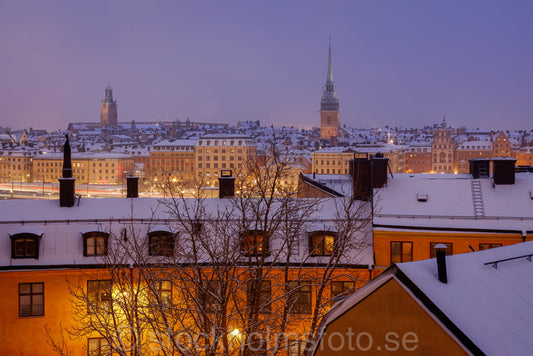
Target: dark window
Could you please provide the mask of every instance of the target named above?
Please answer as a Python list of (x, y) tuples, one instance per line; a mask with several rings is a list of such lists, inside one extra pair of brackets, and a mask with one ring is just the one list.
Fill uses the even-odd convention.
[(109, 234), (104, 232), (94, 231), (83, 234), (84, 248), (84, 256), (102, 256), (107, 255), (108, 245), (108, 240)]
[(220, 306), (219, 298), (221, 285), (220, 281), (216, 280), (209, 280), (203, 282), (201, 289), (199, 291), (199, 298), (201, 305), (205, 306), (207, 312), (215, 312)]
[(500, 243), (480, 243), (479, 246), (479, 250), (485, 250), (498, 247), (500, 247), (503, 245)]
[(240, 244), (241, 252), (248, 256), (269, 255), (269, 237), (267, 233), (263, 231), (259, 230), (248, 230), (240, 233)]
[(109, 344), (105, 338), (89, 338), (88, 341), (88, 346), (87, 348), (88, 352), (88, 356), (102, 356), (111, 355), (111, 349), (109, 345)]
[(19, 317), (43, 316), (44, 314), (44, 283), (19, 283)]
[(174, 241), (175, 239), (173, 234), (169, 232), (165, 231), (155, 231), (149, 233), (149, 255), (154, 256), (161, 256), (172, 257), (174, 253)]
[(352, 294), (355, 290), (355, 282), (353, 281), (332, 281), (331, 284), (331, 295), (332, 297), (335, 301), (342, 298), (348, 296), (346, 295)]
[(88, 280), (87, 285), (88, 314), (95, 314), (103, 312), (107, 312), (111, 310), (112, 304), (112, 280)]
[(303, 281), (299, 282), (293, 281), (289, 283), (290, 290), (288, 294), (288, 300), (287, 302), (293, 314), (311, 314), (311, 292), (312, 288), (309, 281)]
[(436, 252), (438, 251), (434, 248), (439, 244), (443, 244), (446, 245), (445, 254), (448, 255), (452, 255), (453, 253), (453, 244), (451, 243), (447, 243), (431, 242), (430, 245), (430, 258), (432, 258), (436, 257)]
[(335, 238), (336, 234), (332, 232), (325, 231), (316, 232), (312, 233), (309, 237), (309, 251), (311, 255), (318, 256), (328, 256), (333, 254), (334, 250)]
[(36, 234), (28, 233), (19, 233), (10, 236), (12, 243), (12, 259), (23, 258), (33, 258), (38, 259), (39, 255), (39, 245), (41, 236)]
[(391, 242), (391, 263), (409, 262), (413, 260), (412, 242)]
[(271, 312), (271, 297), (272, 293), (271, 286), (271, 281), (267, 280), (263, 280), (254, 284), (252, 280), (248, 282), (248, 305), (252, 308), (256, 307), (260, 314), (261, 313)]

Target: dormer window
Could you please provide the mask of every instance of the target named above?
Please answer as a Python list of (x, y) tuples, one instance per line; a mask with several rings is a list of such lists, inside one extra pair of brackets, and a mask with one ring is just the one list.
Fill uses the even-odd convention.
[(269, 254), (269, 237), (267, 233), (261, 230), (249, 230), (240, 232), (239, 236), (240, 240), (240, 244), (241, 252), (246, 256), (259, 256), (263, 255), (268, 256)]
[(173, 257), (174, 253), (175, 235), (168, 231), (153, 231), (148, 234), (149, 244), (149, 256), (158, 256)]
[(12, 258), (15, 259), (32, 258), (39, 259), (39, 247), (40, 241), (42, 234), (38, 235), (33, 233), (17, 233), (10, 236), (12, 243)]
[(309, 251), (310, 255), (315, 256), (330, 256), (333, 254), (334, 250), (336, 236), (336, 232), (326, 231), (318, 231), (310, 234), (309, 239)]
[(99, 231), (93, 231), (82, 234), (84, 245), (84, 256), (103, 256), (107, 255), (108, 247), (108, 240), (109, 234), (105, 232)]

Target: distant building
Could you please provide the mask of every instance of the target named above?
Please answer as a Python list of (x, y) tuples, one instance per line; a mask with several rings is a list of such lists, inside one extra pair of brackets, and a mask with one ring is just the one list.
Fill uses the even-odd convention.
[(150, 176), (154, 185), (165, 184), (166, 180), (184, 185), (193, 183), (195, 178), (194, 170), (195, 166), (195, 152), (196, 140), (184, 140), (166, 141), (166, 140), (152, 146), (150, 153)]
[(112, 88), (108, 85), (105, 91), (105, 97), (103, 101), (102, 99), (101, 106), (101, 127), (116, 127), (118, 123), (117, 101), (113, 99)]
[(333, 80), (331, 54), (331, 40), (329, 46), (328, 69), (326, 82), (326, 86), (321, 99), (320, 118), (321, 116), (320, 135), (321, 139), (330, 139), (338, 137), (340, 124), (339, 119), (340, 114), (339, 107), (339, 101)]
[(494, 139), (493, 142), (493, 157), (512, 157), (511, 144), (508, 138), (502, 130)]
[[(74, 178), (77, 178), (77, 184), (123, 184), (126, 176), (134, 173), (134, 161), (133, 157), (123, 154), (117, 153), (72, 153), (72, 166)], [(33, 158), (33, 180), (37, 181), (56, 182), (62, 175), (63, 153), (48, 153)]]
[(453, 173), (457, 171), (456, 160), (456, 142), (451, 136), (451, 131), (447, 128), (445, 119), (443, 119), (442, 127), (434, 132), (434, 140), (432, 144), (432, 152), (433, 156), (432, 165), (432, 173)]
[(218, 177), (221, 169), (229, 169), (233, 170), (235, 176), (243, 175), (247, 169), (247, 165), (251, 162), (255, 161), (257, 156), (257, 148), (255, 140), (251, 137), (239, 135), (233, 135), (229, 134), (225, 135), (208, 134), (201, 137), (198, 142), (195, 148), (196, 164), (196, 171), (198, 178), (202, 181), (204, 185), (213, 187), (218, 186)]
[(404, 153), (405, 169), (405, 173), (426, 173), (431, 171), (432, 167), (432, 161), (431, 146), (412, 146), (405, 149)]
[(490, 141), (466, 141), (459, 146), (457, 150), (457, 159), (458, 173), (469, 173), (469, 159), (479, 159), (484, 158), (489, 159), (493, 157), (493, 143)]

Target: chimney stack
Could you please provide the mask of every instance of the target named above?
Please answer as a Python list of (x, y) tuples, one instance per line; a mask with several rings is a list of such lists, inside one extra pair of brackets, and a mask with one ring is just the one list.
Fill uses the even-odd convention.
[(503, 157), (499, 158), (492, 158), (493, 166), (493, 176), (494, 184), (499, 185), (511, 185), (515, 183), (515, 167), (516, 159), (508, 157)]
[(63, 165), (62, 174), (62, 178), (59, 178), (60, 188), (60, 207), (71, 207), (74, 205), (75, 183), (75, 178), (73, 178), (72, 170), (71, 157), (71, 150), (68, 135), (66, 135), (66, 141), (63, 147), (64, 160)]
[(447, 282), (446, 256), (446, 245), (445, 245), (441, 243), (435, 246), (436, 251), (437, 250), (436, 254), (438, 273), (438, 277), (439, 281), (446, 284)]
[(232, 176), (232, 170), (221, 170), (221, 173), (219, 178), (218, 176), (219, 184), (219, 198), (229, 198), (234, 197), (235, 193), (235, 177)]
[(138, 196), (138, 181), (139, 177), (135, 176), (128, 176), (126, 177), (127, 183), (127, 198), (137, 198)]

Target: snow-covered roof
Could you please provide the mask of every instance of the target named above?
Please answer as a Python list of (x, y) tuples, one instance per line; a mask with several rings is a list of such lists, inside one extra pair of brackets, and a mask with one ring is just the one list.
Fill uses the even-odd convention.
[[(171, 231), (180, 227), (176, 220), (175, 210), (171, 210), (161, 202), (165, 200), (152, 198), (99, 198), (87, 199), (83, 198), (70, 208), (60, 207), (58, 200), (0, 200), (0, 207), (0, 267), (7, 266), (80, 264), (95, 263), (95, 258), (83, 257), (83, 245), (81, 234), (88, 231), (103, 231), (114, 232), (114, 236), (120, 236), (123, 229), (133, 222), (141, 237), (149, 231), (165, 229)], [(335, 212), (341, 209), (343, 198), (318, 200), (319, 205), (306, 220), (305, 227), (301, 229), (302, 237), (306, 236), (307, 232), (335, 229), (337, 219)], [(42, 235), (40, 246), (40, 255), (38, 259), (12, 259), (9, 235), (22, 230), (29, 229), (38, 235)], [(341, 262), (364, 266), (372, 266), (374, 263), (371, 239), (371, 224), (365, 224), (364, 228), (356, 233), (356, 238), (363, 246), (356, 255), (344, 256)], [(212, 198), (201, 200), (205, 210), (205, 224), (214, 223), (218, 214), (235, 208), (235, 200)], [(199, 202), (193, 199), (177, 200), (177, 208), (182, 214)], [(303, 254), (308, 244), (307, 240), (302, 239), (299, 253)], [(312, 262), (320, 263), (322, 257), (313, 257)], [(234, 223), (236, 229), (243, 225), (241, 220), (240, 223)], [(272, 250), (277, 248), (275, 240), (271, 245)], [(295, 259), (302, 258), (297, 251)], [(302, 203), (305, 199), (299, 199)]]
[[(331, 308), (321, 322), (322, 333), (329, 324), (370, 295), (378, 288), (392, 278), (396, 279), (405, 289), (412, 288), (410, 283), (406, 284), (405, 276), (423, 293), (424, 299), (419, 301), (427, 306), (425, 310), (437, 319), (439, 315), (435, 307), (450, 320), (441, 320), (443, 327), (451, 322), (486, 355), (528, 355), (533, 353), (533, 268), (533, 263), (525, 257), (533, 255), (533, 241), (521, 243), (477, 252), (446, 256), (447, 283), (441, 283), (438, 278), (436, 258), (420, 261), (396, 264), (353, 294)], [(410, 294), (413, 298), (422, 298), (418, 290), (412, 290)], [(405, 275), (400, 277), (395, 271), (395, 267)]]
[[(130, 156), (125, 154), (113, 152), (72, 152), (72, 159), (119, 159), (130, 158)], [(63, 153), (44, 153), (33, 158), (35, 159), (63, 159)]]
[[(493, 230), (533, 231), (533, 173), (516, 173), (515, 185), (493, 185), (492, 179), (473, 179), (470, 175), (464, 174), (455, 175), (415, 174), (395, 174), (393, 179), (389, 179), (385, 187), (377, 190), (375, 198), (375, 207), (374, 224), (383, 227), (413, 229), (427, 228), (472, 229), (482, 230), (486, 229)], [(474, 203), (474, 195), (482, 197)]]
[[(398, 268), (471, 340), (486, 354), (499, 355), (527, 355), (533, 354), (533, 285), (533, 262), (525, 258), (511, 259), (526, 255), (533, 256), (533, 241), (472, 253), (461, 254), (446, 257), (448, 284), (441, 283), (437, 277), (437, 262), (433, 259), (397, 264)], [(498, 263), (497, 267), (489, 262), (513, 259)]]

